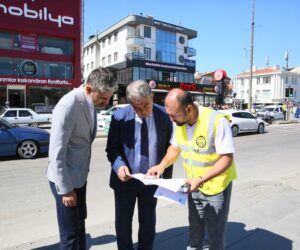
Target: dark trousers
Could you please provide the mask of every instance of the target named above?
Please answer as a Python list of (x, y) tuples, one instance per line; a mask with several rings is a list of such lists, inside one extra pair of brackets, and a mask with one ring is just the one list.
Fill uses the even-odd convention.
[(87, 216), (86, 199), (86, 184), (82, 187), (75, 190), (77, 197), (77, 206), (73, 207), (66, 207), (62, 202), (62, 196), (57, 193), (54, 183), (50, 182), (51, 190), (54, 196), (56, 201), (57, 217), (59, 229), (60, 237), (60, 249), (67, 250), (82, 250), (86, 249), (85, 230), (85, 220)]
[(138, 238), (138, 249), (143, 250), (151, 250), (153, 246), (153, 243), (155, 235), (156, 213), (155, 211), (157, 202), (157, 199), (153, 197), (154, 194), (157, 187), (155, 186), (145, 186), (138, 190), (134, 190), (126, 193), (122, 192), (115, 192), (115, 223), (117, 239), (118, 250), (133, 250), (132, 233), (132, 222), (136, 200), (137, 200), (138, 210), (138, 219), (139, 223)]

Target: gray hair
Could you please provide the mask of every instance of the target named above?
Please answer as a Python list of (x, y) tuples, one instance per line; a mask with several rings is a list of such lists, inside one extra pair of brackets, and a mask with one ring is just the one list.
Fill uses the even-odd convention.
[(92, 87), (94, 91), (107, 92), (114, 92), (116, 91), (118, 87), (116, 83), (115, 79), (112, 72), (109, 69), (100, 67), (95, 69), (88, 75), (87, 81), (86, 79), (86, 84), (90, 84)]
[(126, 95), (127, 99), (129, 102), (134, 101), (139, 101), (143, 100), (143, 99), (151, 96), (152, 94), (151, 88), (147, 82), (143, 80), (139, 80), (132, 82), (127, 86), (126, 91)]

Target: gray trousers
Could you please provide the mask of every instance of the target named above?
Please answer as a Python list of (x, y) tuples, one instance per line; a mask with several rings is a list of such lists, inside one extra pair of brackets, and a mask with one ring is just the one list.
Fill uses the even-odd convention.
[(189, 244), (186, 250), (202, 250), (205, 230), (207, 230), (209, 245), (209, 250), (223, 250), (225, 247), (225, 229), (228, 217), (230, 200), (231, 195), (232, 183), (230, 183), (224, 191), (216, 195), (206, 195), (200, 192), (196, 192), (190, 193), (188, 198), (189, 220)]

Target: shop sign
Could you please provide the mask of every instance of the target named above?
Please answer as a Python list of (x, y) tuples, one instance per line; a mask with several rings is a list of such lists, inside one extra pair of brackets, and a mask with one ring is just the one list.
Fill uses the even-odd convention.
[(224, 79), (227, 75), (226, 71), (224, 70), (218, 69), (220, 70), (216, 70), (214, 74), (214, 77), (216, 81), (220, 81)]
[(24, 5), (18, 6), (9, 6), (9, 4), (5, 5), (6, 4), (0, 4), (0, 10), (1, 10), (0, 14), (3, 14), (12, 16), (23, 17), (27, 19), (38, 20), (40, 20), (55, 23), (60, 28), (64, 25), (68, 25), (73, 26), (74, 24), (74, 17), (57, 14), (56, 15), (51, 12), (46, 6), (42, 7), (34, 7), (35, 3), (34, 3), (29, 7), (27, 3), (22, 4)]
[(34, 34), (30, 34), (26, 35), (22, 34), (20, 36), (20, 46), (22, 50), (32, 50), (36, 51), (37, 49), (37, 36)]
[(30, 60), (25, 60), (27, 61), (23, 61), (20, 66), (20, 69), (23, 74), (27, 76), (35, 76), (37, 72), (37, 65), (34, 61)]
[(195, 67), (196, 63), (196, 61), (194, 60), (184, 59), (184, 65), (191, 67)]
[(188, 47), (187, 48), (187, 53), (188, 57), (195, 56), (196, 56), (196, 49)]
[(187, 91), (197, 91), (197, 86), (196, 84), (192, 84), (180, 83), (180, 84), (179, 88), (184, 90)]
[(158, 26), (159, 26), (173, 30), (178, 31), (183, 31), (184, 29), (182, 27), (171, 24), (157, 20), (153, 20), (153, 25)]
[(53, 79), (43, 79), (35, 78), (17, 77), (0, 77), (0, 85), (3, 84), (27, 84), (34, 85), (34, 84), (51, 86), (52, 85), (70, 85), (73, 83), (67, 80)]

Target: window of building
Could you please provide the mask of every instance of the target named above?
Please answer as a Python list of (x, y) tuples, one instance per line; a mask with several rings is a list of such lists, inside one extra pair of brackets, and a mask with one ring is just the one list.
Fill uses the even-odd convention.
[(264, 77), (263, 79), (263, 83), (266, 84), (272, 83), (271, 82), (271, 77)]
[(111, 62), (111, 55), (108, 55), (108, 64), (112, 63)]
[(115, 63), (118, 59), (118, 52), (115, 52), (114, 55), (114, 61)]
[(288, 76), (286, 76), (285, 83), (288, 84)]
[[(55, 38), (49, 37), (38, 37), (38, 48), (40, 52), (52, 54), (63, 55), (72, 56), (73, 54), (73, 44), (72, 40), (66, 39)], [(87, 52), (88, 54), (88, 49)]]
[(241, 79), (241, 85), (244, 86), (244, 79)]
[[(73, 67), (71, 63), (57, 63), (39, 60), (32, 61), (27, 59), (17, 58), (10, 58), (0, 57), (0, 75), (5, 76), (3, 75), (12, 76), (20, 76), (43, 77), (48, 78), (69, 79), (73, 79)], [(28, 65), (25, 69), (24, 65)]]
[(159, 29), (157, 27), (156, 32), (156, 60), (159, 61), (169, 63), (176, 63), (176, 33)]
[(87, 63), (87, 71), (89, 71), (89, 63)]
[(92, 45), (91, 48), (91, 54), (95, 53), (94, 52), (94, 45)]
[(269, 90), (262, 90), (262, 98), (269, 98), (271, 95), (271, 91)]
[(105, 48), (105, 40), (106, 39), (102, 40), (102, 48)]
[(111, 45), (111, 36), (109, 36), (108, 39), (108, 45)]
[(257, 84), (260, 84), (260, 79), (261, 78), (257, 77)]
[(114, 35), (114, 42), (117, 42), (118, 40), (118, 32), (115, 32)]
[(102, 65), (105, 65), (105, 57), (102, 57)]
[(151, 27), (145, 26), (144, 27), (144, 37), (149, 38), (151, 38)]
[(86, 50), (87, 57), (89, 54), (89, 46)]
[(144, 49), (145, 59), (150, 60), (151, 60), (151, 48), (149, 48), (145, 47)]
[(94, 62), (91, 62), (91, 70), (95, 69), (94, 68)]
[(8, 32), (0, 31), (0, 48), (3, 49), (12, 49), (12, 33)]

